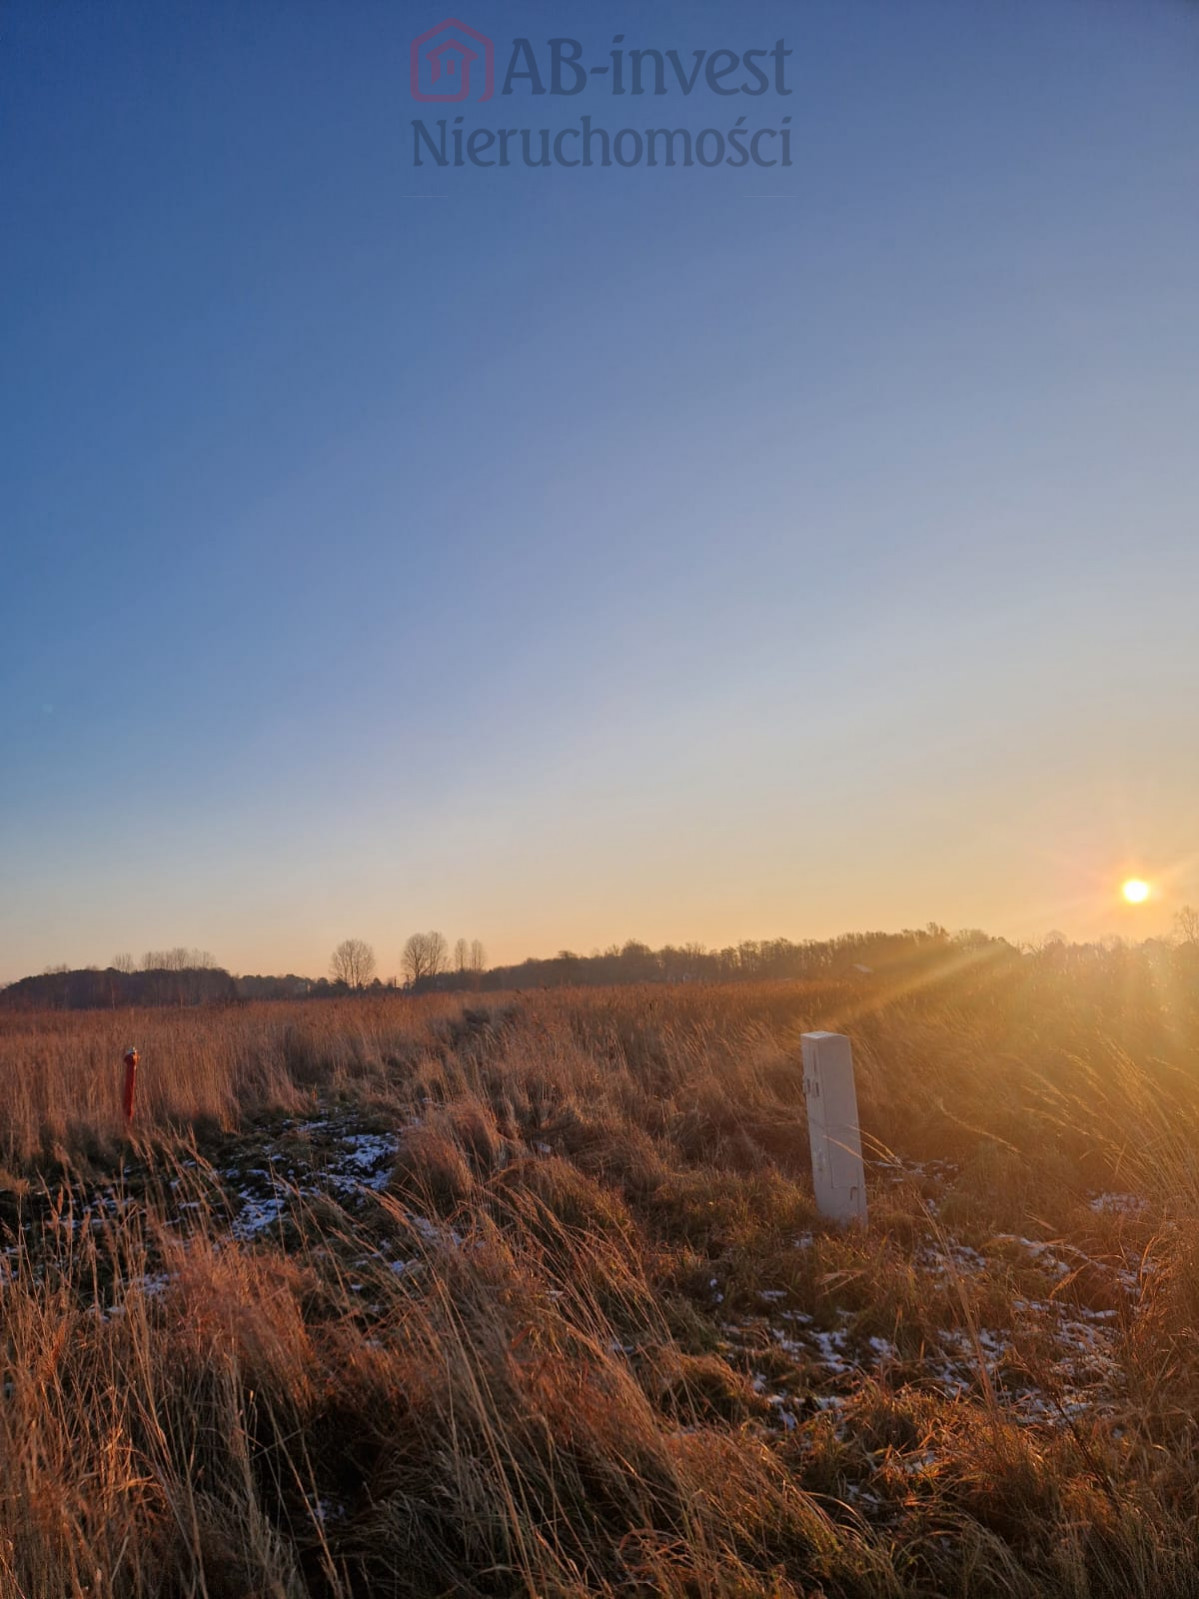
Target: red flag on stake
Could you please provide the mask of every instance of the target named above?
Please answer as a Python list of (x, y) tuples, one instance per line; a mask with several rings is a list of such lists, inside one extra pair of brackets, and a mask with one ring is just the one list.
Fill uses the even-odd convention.
[(126, 1069), (124, 1085), (123, 1100), (124, 1115), (127, 1122), (131, 1122), (134, 1114), (134, 1103), (136, 1074), (139, 1057), (138, 1052), (135, 1048), (131, 1048), (124, 1054), (124, 1061)]

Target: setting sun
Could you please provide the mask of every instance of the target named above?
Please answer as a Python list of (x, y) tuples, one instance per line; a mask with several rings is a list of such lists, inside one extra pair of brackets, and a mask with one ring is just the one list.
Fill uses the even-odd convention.
[(1125, 900), (1131, 904), (1142, 904), (1149, 898), (1150, 886), (1146, 881), (1135, 878), (1124, 881), (1122, 888), (1122, 893)]

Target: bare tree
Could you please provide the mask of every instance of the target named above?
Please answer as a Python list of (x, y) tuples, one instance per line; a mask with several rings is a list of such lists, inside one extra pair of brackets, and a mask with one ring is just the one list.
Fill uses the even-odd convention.
[(365, 987), (374, 977), (376, 969), (376, 959), (372, 947), (362, 939), (350, 938), (339, 943), (331, 958), (331, 973), (335, 981), (356, 989)]
[(113, 957), (110, 964), (112, 969), (124, 974), (128, 974), (134, 972), (136, 968), (133, 956), (129, 953), (120, 953)]
[(410, 984), (414, 987), (422, 981), (435, 977), (446, 968), (448, 948), (446, 940), (440, 932), (433, 931), (425, 933), (415, 933), (408, 938), (402, 953), (401, 962), (404, 973)]
[(486, 967), (486, 956), (484, 946), (480, 940), (476, 938), (471, 942), (469, 959), (471, 972), (477, 977), (482, 975)]
[(1183, 905), (1175, 915), (1174, 920), (1176, 929), (1182, 943), (1199, 945), (1199, 910), (1189, 905)]
[(145, 971), (164, 970), (177, 972), (198, 969), (209, 970), (215, 967), (214, 958), (209, 952), (183, 946), (177, 946), (167, 950), (149, 950), (142, 956), (141, 967)]
[(180, 947), (173, 952), (174, 956), (182, 961), (181, 970), (215, 970), (218, 964), (210, 951), (193, 948), (186, 948)]

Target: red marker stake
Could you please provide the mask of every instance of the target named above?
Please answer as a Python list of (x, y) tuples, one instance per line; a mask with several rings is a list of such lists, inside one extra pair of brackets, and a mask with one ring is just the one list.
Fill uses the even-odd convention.
[(130, 1048), (124, 1056), (126, 1070), (124, 1083), (123, 1104), (125, 1118), (128, 1123), (133, 1120), (136, 1074), (139, 1057), (136, 1049)]

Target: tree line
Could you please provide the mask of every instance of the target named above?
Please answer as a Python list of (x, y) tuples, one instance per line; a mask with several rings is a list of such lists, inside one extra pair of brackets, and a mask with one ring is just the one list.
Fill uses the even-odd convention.
[(937, 977), (1027, 963), (1032, 974), (1068, 973), (1104, 984), (1124, 980), (1134, 966), (1145, 973), (1199, 982), (1199, 913), (1186, 906), (1176, 915), (1173, 941), (1151, 939), (1134, 946), (1117, 939), (1076, 945), (1053, 933), (1034, 945), (1019, 946), (977, 930), (951, 932), (937, 924), (894, 932), (849, 933), (825, 940), (746, 940), (714, 950), (694, 942), (655, 949), (635, 939), (584, 955), (565, 948), (553, 956), (488, 968), (483, 943), (459, 937), (452, 946), (439, 931), (412, 933), (399, 952), (400, 977), (381, 980), (374, 948), (362, 938), (343, 939), (331, 956), (328, 977), (232, 975), (203, 951), (182, 947), (145, 953), (139, 966), (128, 954), (114, 957), (108, 968), (53, 968), (0, 989), (0, 1009), (87, 1009), (134, 1006), (225, 1004), (262, 1000), (334, 997), (362, 991), (495, 991), (567, 986), (842, 978), (851, 982), (896, 981), (915, 985)]

